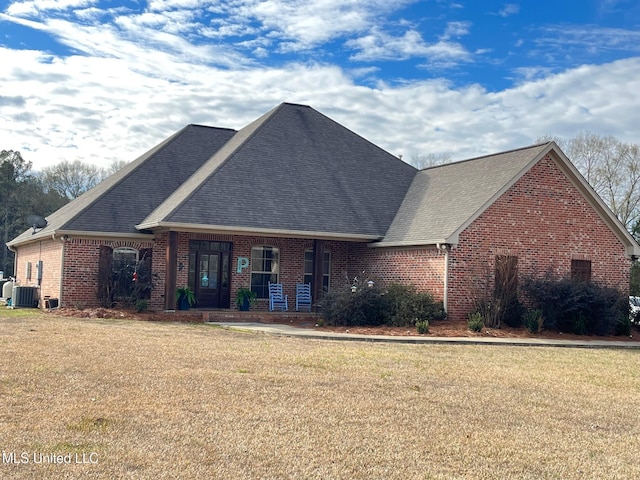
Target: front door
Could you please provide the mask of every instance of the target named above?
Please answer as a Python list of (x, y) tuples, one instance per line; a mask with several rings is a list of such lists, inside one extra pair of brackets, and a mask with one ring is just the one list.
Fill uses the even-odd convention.
[(189, 285), (196, 295), (196, 308), (230, 308), (230, 291), (231, 243), (226, 242), (191, 240), (190, 244), (189, 265)]

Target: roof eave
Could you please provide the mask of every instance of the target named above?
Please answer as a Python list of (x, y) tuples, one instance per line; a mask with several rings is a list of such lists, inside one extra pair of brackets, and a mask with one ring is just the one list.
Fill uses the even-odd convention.
[(250, 235), (268, 237), (295, 238), (310, 238), (322, 240), (334, 240), (339, 241), (362, 242), (364, 243), (379, 240), (383, 237), (375, 235), (353, 234), (337, 232), (308, 231), (304, 230), (274, 229), (220, 225), (197, 224), (170, 222), (165, 222), (160, 221), (140, 224), (135, 227), (140, 230), (150, 230), (154, 232), (174, 231), (196, 233), (214, 233), (223, 234)]
[(457, 245), (459, 239), (456, 234), (446, 238), (419, 240), (386, 241), (373, 242), (366, 245), (371, 248), (411, 248), (438, 247), (444, 245), (448, 245), (450, 246)]
[(106, 240), (121, 240), (125, 239), (134, 240), (143, 240), (147, 241), (152, 240), (156, 237), (153, 233), (128, 233), (106, 232), (67, 230), (58, 229), (46, 232), (36, 232), (33, 236), (21, 238), (7, 243), (8, 248), (14, 248), (28, 244), (50, 239), (55, 240), (63, 239), (63, 237), (74, 238), (98, 238)]

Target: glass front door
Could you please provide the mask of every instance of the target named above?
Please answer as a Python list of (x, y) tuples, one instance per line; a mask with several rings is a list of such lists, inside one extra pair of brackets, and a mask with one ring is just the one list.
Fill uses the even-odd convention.
[(230, 308), (230, 269), (231, 243), (225, 242), (191, 240), (190, 244), (189, 267), (189, 286), (194, 291), (196, 298), (196, 308)]

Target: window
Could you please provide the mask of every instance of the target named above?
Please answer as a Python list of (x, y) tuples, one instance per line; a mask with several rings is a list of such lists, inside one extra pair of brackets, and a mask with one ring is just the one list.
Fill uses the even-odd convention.
[(114, 284), (114, 288), (115, 298), (120, 298), (129, 296), (133, 290), (134, 286), (134, 271), (135, 273), (138, 260), (138, 250), (131, 248), (116, 248), (113, 250), (112, 265), (112, 276)]
[(256, 293), (258, 298), (268, 298), (268, 286), (269, 282), (274, 283), (278, 283), (279, 273), (279, 248), (268, 246), (257, 246), (252, 248), (251, 255), (251, 290)]
[(149, 298), (153, 286), (151, 270), (152, 249), (148, 248), (137, 250), (133, 248), (121, 247), (113, 249), (109, 246), (101, 245), (99, 253), (98, 278), (98, 298), (101, 306), (112, 308), (116, 301), (128, 301)]
[(571, 279), (580, 281), (589, 282), (591, 281), (591, 260), (575, 260), (575, 259), (571, 261)]
[[(304, 256), (304, 266), (303, 283), (311, 283), (313, 278), (312, 274), (313, 270), (313, 250), (306, 250)], [(323, 276), (322, 283), (324, 291), (329, 291), (330, 273), (330, 251), (324, 251), (323, 258)]]

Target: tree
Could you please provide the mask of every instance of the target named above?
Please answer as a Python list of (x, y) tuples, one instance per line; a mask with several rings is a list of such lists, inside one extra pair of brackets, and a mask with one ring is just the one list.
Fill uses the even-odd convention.
[(24, 160), (19, 152), (11, 150), (1, 150), (0, 155), (0, 216), (2, 223), (2, 235), (3, 245), (0, 268), (8, 274), (13, 274), (13, 255), (5, 245), (11, 239), (19, 221), (20, 198), (25, 185), (28, 179), (28, 173), (31, 167), (31, 163)]
[(57, 164), (44, 168), (41, 172), (41, 179), (46, 188), (54, 190), (71, 200), (97, 185), (103, 178), (103, 172), (99, 167), (85, 163), (79, 160), (71, 161), (64, 160)]
[(0, 155), (0, 211), (1, 231), (3, 246), (0, 258), (0, 269), (7, 275), (13, 275), (14, 254), (6, 246), (7, 242), (20, 234), (28, 228), (26, 221), (27, 216), (33, 214), (46, 216), (59, 208), (67, 202), (66, 198), (61, 196), (55, 192), (45, 192), (42, 185), (31, 171), (32, 164), (22, 158), (20, 152), (9, 150), (1, 150)]
[(130, 162), (128, 162), (124, 160), (113, 160), (110, 164), (109, 166), (102, 170), (102, 179), (104, 179), (111, 175), (115, 173), (128, 164)]
[(451, 157), (447, 154), (436, 154), (431, 153), (427, 154), (416, 154), (412, 156), (410, 164), (420, 169), (446, 164), (451, 162)]

